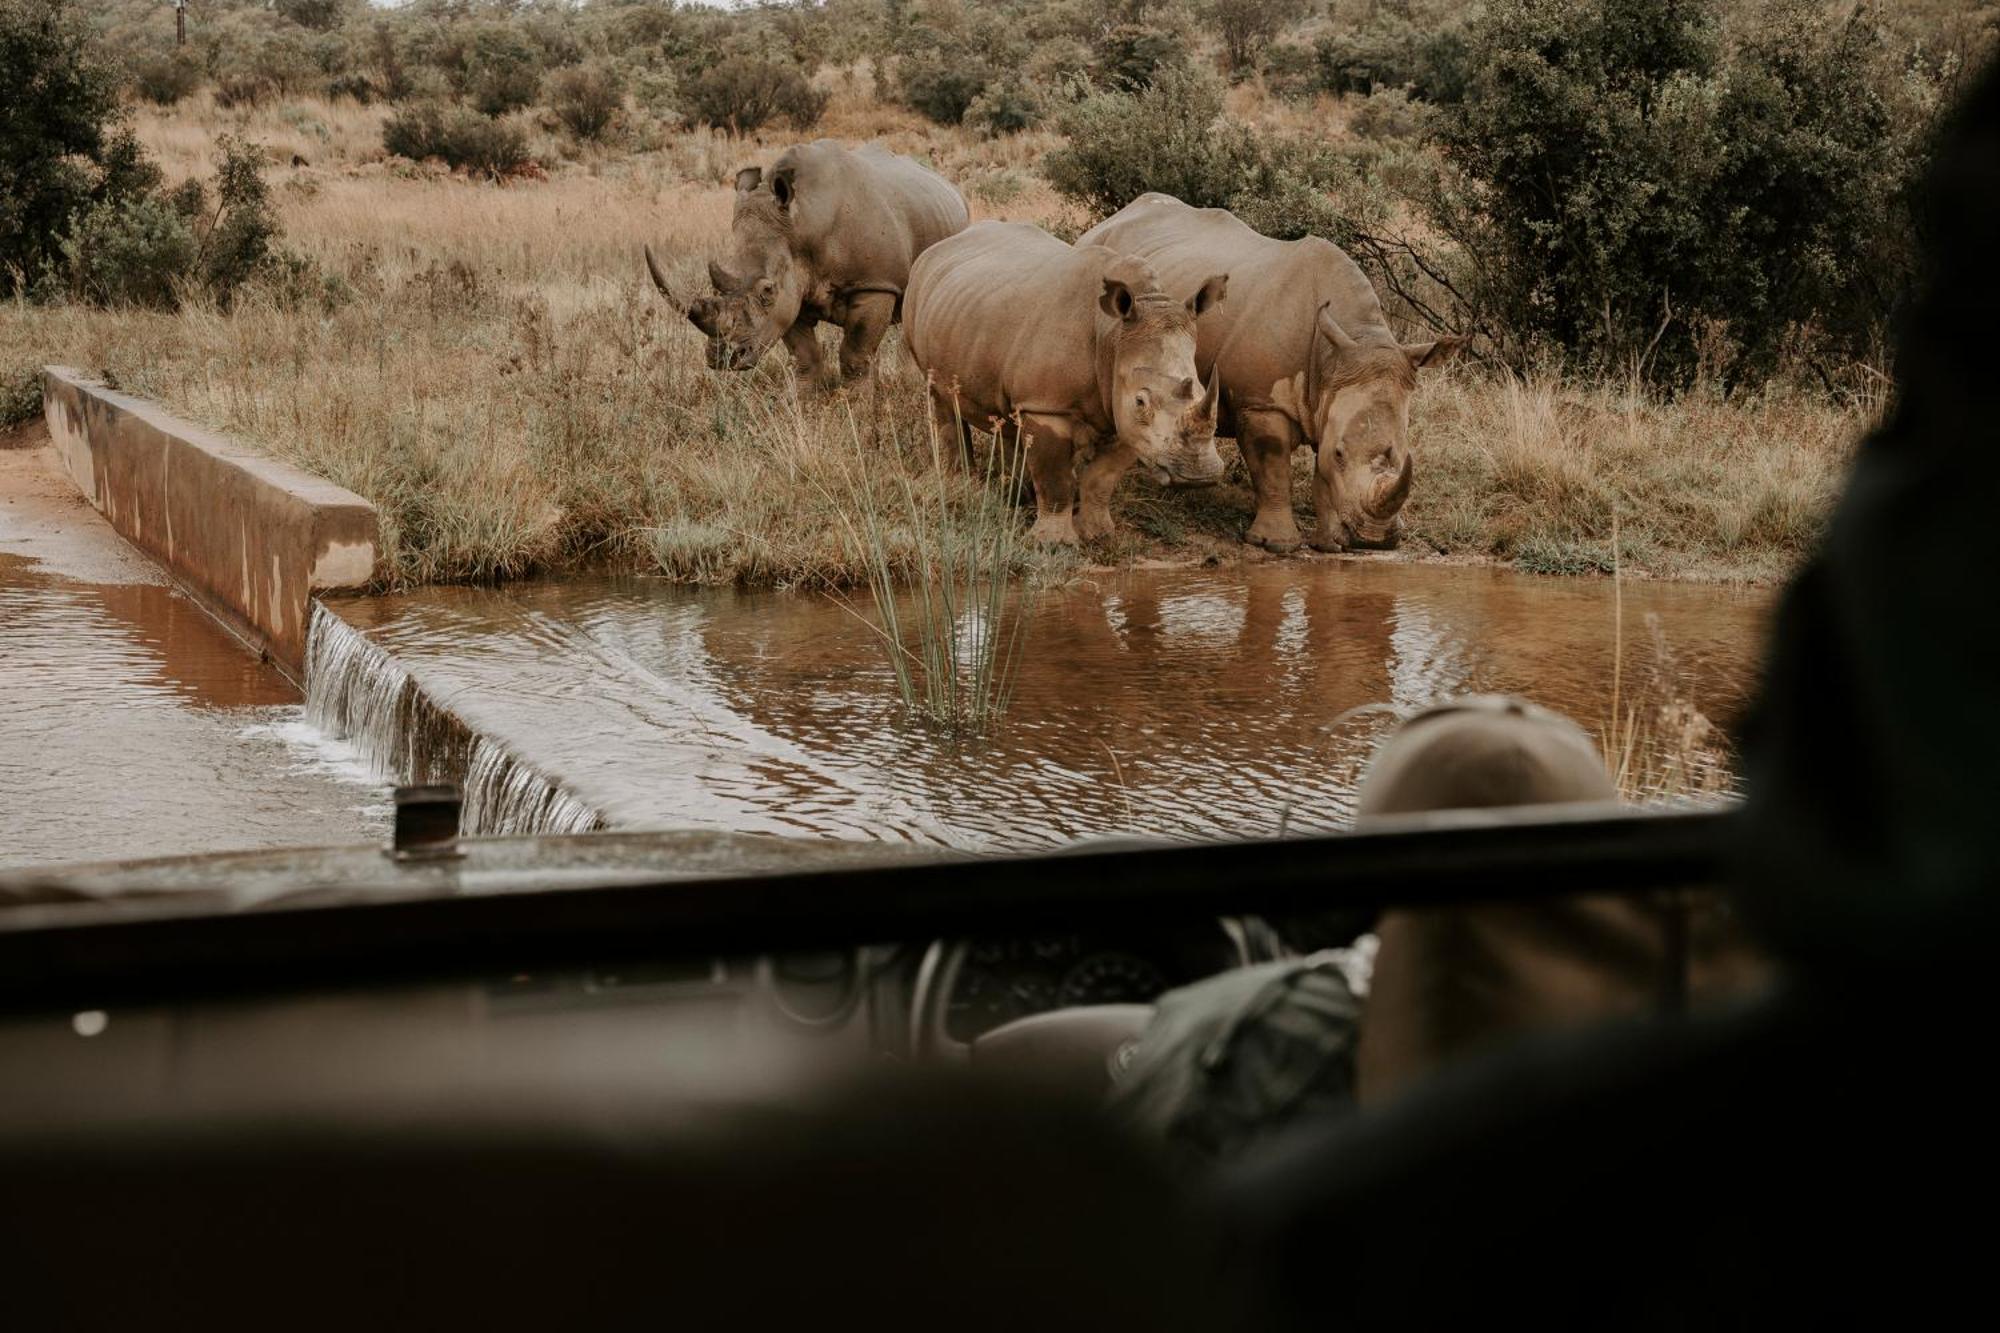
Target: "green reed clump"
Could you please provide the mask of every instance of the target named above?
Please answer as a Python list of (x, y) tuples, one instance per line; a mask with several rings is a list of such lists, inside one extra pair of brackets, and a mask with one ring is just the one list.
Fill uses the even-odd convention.
[(878, 623), (906, 716), (959, 739), (989, 735), (1008, 709), (1018, 674), (1031, 591), (1011, 578), (1023, 558), (1022, 526), (1008, 499), (1020, 490), (1022, 449), (1008, 450), (998, 439), (984, 466), (984, 503), (957, 503), (954, 476), (960, 466), (947, 456), (934, 427), (927, 432), (930, 467), (920, 473), (885, 462), (883, 449), (866, 446), (854, 430), (853, 469), (845, 476), (847, 496), (835, 507), (860, 552)]

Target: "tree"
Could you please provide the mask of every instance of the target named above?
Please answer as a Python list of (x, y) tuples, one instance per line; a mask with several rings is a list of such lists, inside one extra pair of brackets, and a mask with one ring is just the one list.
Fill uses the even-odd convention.
[(73, 216), (95, 204), (115, 201), (151, 188), (159, 178), (122, 122), (118, 74), (91, 43), (85, 18), (70, 0), (0, 0), (0, 69), (7, 71), (8, 90), (0, 100), (0, 294), (14, 295), (60, 257), (60, 241)]
[(1223, 40), (1225, 60), (1231, 73), (1241, 75), (1254, 72), (1265, 49), (1275, 37), (1290, 25), (1303, 19), (1311, 8), (1310, 0), (1206, 0), (1205, 13)]

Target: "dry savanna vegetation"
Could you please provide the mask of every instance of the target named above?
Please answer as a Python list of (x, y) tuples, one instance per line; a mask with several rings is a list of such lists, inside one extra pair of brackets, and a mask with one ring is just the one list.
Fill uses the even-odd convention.
[[(732, 172), (805, 135), (778, 122), (744, 135), (709, 123), (647, 121), (643, 133), (587, 135), (526, 117), (527, 165), (504, 173), (457, 170), (388, 153), (383, 132), (399, 104), (301, 89), (248, 96), (223, 84), (129, 105), (129, 126), (167, 188), (213, 172), (222, 135), (258, 145), (286, 268), (282, 278), (212, 291), (190, 283), (156, 306), (38, 296), (24, 280), (0, 309), (0, 376), (14, 384), (41, 362), (71, 363), (243, 437), (375, 500), (384, 520), (383, 584), (501, 579), (593, 562), (660, 572), (677, 580), (791, 585), (868, 583), (884, 547), (899, 568), (918, 568), (919, 525), (895, 521), (898, 497), (921, 493), (983, 522), (1027, 520), (975, 469), (938, 481), (917, 376), (893, 335), (871, 385), (800, 383), (780, 350), (745, 375), (706, 370), (701, 337), (649, 285), (639, 251), (649, 243), (691, 292), (729, 227)], [(1883, 370), (1742, 379), (1696, 372), (1671, 385), (1556, 356), (1507, 356), (1499, 346), (1427, 378), (1412, 407), (1417, 469), (1402, 558), (1493, 559), (1536, 571), (1765, 580), (1781, 577), (1814, 541), (1855, 443), (1887, 396)], [(813, 69), (817, 136), (880, 141), (929, 163), (962, 188), (976, 217), (1021, 218), (1073, 233), (1090, 213), (1043, 174), (1066, 140), (1059, 115), (997, 133), (991, 96), (984, 125), (941, 123), (889, 89), (873, 56)], [(1264, 560), (1237, 542), (1251, 505), (1240, 467), (1214, 491), (1166, 492), (1134, 478), (1119, 496), (1120, 534), (1082, 555), (1019, 551), (1017, 568), (1059, 578), (1082, 562)], [(1231, 123), (1339, 148), (1397, 109), (1359, 92), (1278, 96), (1274, 76), (1253, 70), (1225, 93)], [(1425, 219), (1399, 203), (1389, 220), (1421, 232)], [(1309, 505), (1302, 453), (1297, 501)], [(1395, 305), (1413, 337), (1424, 325)]]

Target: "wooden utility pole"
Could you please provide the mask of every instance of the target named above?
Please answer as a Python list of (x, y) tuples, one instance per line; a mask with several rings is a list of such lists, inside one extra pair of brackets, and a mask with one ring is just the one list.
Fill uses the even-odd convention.
[(185, 17), (187, 0), (174, 0), (176, 13), (177, 47), (185, 47), (186, 24)]

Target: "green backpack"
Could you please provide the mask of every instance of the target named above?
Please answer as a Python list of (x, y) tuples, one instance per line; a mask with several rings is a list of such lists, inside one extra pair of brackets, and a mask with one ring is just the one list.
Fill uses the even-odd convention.
[(1365, 990), (1365, 954), (1350, 950), (1331, 951), (1233, 970), (1162, 995), (1150, 1026), (1114, 1058), (1110, 1107), (1115, 1117), (1162, 1143), (1183, 1166), (1198, 1167), (1235, 1159), (1255, 1144), (1307, 1117), (1350, 1111), (1354, 1103), (1355, 1057)]

